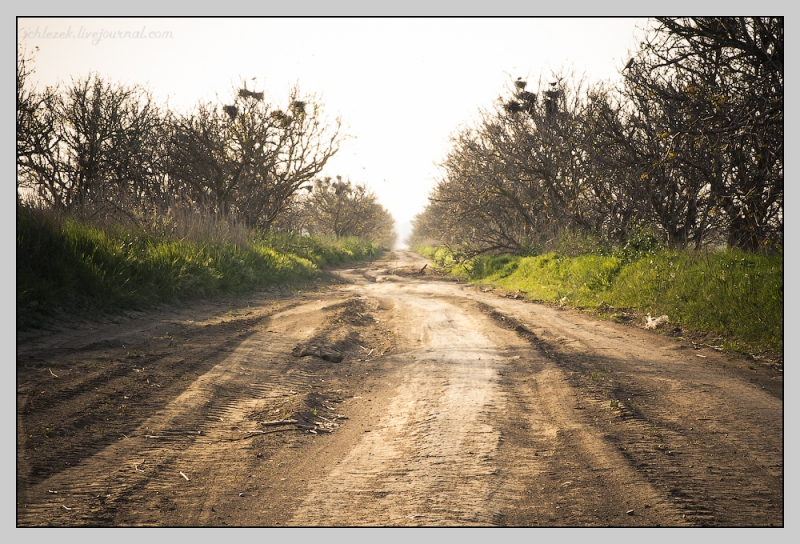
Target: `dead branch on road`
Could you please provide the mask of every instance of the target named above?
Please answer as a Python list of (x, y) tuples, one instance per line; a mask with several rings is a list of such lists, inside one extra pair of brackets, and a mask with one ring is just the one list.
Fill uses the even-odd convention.
[(260, 423), (264, 426), (271, 426), (284, 425), (295, 424), (299, 423), (299, 421), (294, 419), (288, 419), (290, 420), (285, 420), (267, 421)]

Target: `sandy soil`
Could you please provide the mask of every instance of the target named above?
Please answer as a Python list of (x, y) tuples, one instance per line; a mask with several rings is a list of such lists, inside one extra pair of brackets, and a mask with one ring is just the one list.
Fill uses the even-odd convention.
[(57, 330), (19, 333), (17, 342), (17, 526), (24, 526), (719, 526), (783, 526), (783, 377), (779, 370), (631, 325), (600, 321), (576, 311), (518, 300), (504, 292), (483, 290), (442, 277), (411, 252), (397, 252), (385, 260), (337, 272), (332, 280), (297, 294), (262, 293), (244, 300), (199, 304), (125, 316), (102, 323), (75, 323)]

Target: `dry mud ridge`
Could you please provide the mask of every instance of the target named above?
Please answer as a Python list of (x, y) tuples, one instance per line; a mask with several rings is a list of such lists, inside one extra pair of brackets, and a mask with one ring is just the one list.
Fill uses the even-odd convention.
[(517, 300), (440, 277), (411, 252), (397, 252), (388, 259), (337, 272), (329, 282), (295, 294), (262, 293), (247, 300), (173, 308), (54, 331), (17, 334), (17, 526), (780, 526), (784, 525), (783, 380), (780, 371), (639, 328), (599, 320), (576, 311)]

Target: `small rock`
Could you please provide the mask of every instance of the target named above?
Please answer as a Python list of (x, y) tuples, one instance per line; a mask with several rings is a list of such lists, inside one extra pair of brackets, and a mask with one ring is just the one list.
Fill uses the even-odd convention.
[(631, 509), (627, 511), (626, 514), (630, 516), (633, 516), (635, 512), (633, 511), (635, 510)]

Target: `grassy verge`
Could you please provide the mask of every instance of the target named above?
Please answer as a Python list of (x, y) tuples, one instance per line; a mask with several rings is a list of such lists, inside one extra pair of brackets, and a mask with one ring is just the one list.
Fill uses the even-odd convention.
[(242, 294), (260, 288), (293, 284), (316, 277), (323, 266), (374, 257), (380, 249), (370, 242), (354, 238), (326, 238), (270, 233), (253, 233), (245, 243), (217, 237), (181, 239), (116, 225), (102, 228), (95, 225), (57, 216), (48, 211), (19, 207), (17, 221), (17, 327), (21, 329), (41, 324), (42, 320), (59, 312), (78, 314), (149, 308), (156, 304), (229, 294)]
[(765, 256), (748, 254), (737, 250), (726, 250), (713, 253), (695, 253), (656, 249), (637, 255), (621, 252), (608, 255), (583, 255), (568, 257), (555, 252), (530, 257), (508, 256), (483, 256), (462, 262), (455, 262), (450, 253), (442, 248), (416, 247), (416, 251), (451, 270), (455, 274), (476, 283), (496, 285), (511, 291), (519, 291), (528, 299), (547, 301), (596, 310), (604, 316), (621, 319), (630, 314), (668, 315), (670, 325), (691, 331), (717, 334), (727, 349), (751, 351), (771, 350), (781, 352), (783, 347), (783, 255)]

